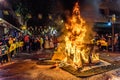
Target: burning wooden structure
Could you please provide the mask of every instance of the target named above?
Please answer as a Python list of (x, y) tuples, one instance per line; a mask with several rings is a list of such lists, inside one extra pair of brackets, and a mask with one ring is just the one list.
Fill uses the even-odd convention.
[(58, 45), (58, 49), (57, 50), (54, 54), (52, 59), (54, 59), (52, 60), (58, 59), (73, 66), (78, 69), (78, 68), (82, 68), (84, 66), (82, 65), (88, 64), (95, 63), (99, 61), (99, 57), (98, 53), (96, 53), (97, 48), (91, 43), (92, 35), (91, 37), (89, 33), (92, 32), (88, 29), (89, 27), (88, 25), (87, 27), (85, 20), (84, 21), (80, 14), (79, 5), (80, 4), (76, 3), (73, 9), (73, 12), (71, 18), (70, 16), (68, 20), (65, 24), (65, 29), (64, 33), (65, 32), (63, 36), (62, 37), (63, 41)]

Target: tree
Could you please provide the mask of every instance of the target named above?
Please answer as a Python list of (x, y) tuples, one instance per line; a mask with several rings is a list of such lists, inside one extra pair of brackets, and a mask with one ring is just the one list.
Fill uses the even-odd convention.
[(18, 16), (20, 20), (18, 21), (22, 24), (20, 25), (27, 25), (27, 21), (32, 17), (30, 13), (30, 10), (24, 5), (20, 2), (17, 4), (16, 5), (15, 12), (17, 16), (17, 18)]

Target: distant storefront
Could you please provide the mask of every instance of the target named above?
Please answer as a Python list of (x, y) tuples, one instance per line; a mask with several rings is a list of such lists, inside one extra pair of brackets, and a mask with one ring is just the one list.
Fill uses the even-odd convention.
[(116, 23), (112, 24), (111, 22), (97, 22), (95, 23), (94, 24), (94, 29), (93, 27), (94, 31), (95, 31), (99, 33), (103, 33), (101, 34), (106, 33), (112, 33), (112, 28), (114, 25), (114, 29), (115, 33), (118, 33), (120, 30), (120, 23)]

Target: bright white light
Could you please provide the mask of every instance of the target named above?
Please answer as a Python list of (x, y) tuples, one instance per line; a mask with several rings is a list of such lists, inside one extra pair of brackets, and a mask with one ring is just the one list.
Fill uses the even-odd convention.
[(53, 34), (56, 34), (57, 32), (57, 30), (55, 30), (54, 29)]
[(61, 20), (61, 23), (65, 22), (63, 21), (65, 20)]
[(113, 24), (110, 22), (108, 22), (108, 26), (111, 26)]
[(2, 19), (3, 18), (0, 18), (0, 22)]

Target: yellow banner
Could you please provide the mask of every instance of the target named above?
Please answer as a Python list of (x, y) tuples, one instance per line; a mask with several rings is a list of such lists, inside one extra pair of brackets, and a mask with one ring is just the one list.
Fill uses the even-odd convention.
[(11, 52), (16, 49), (16, 44), (14, 43), (10, 45), (9, 52)]

